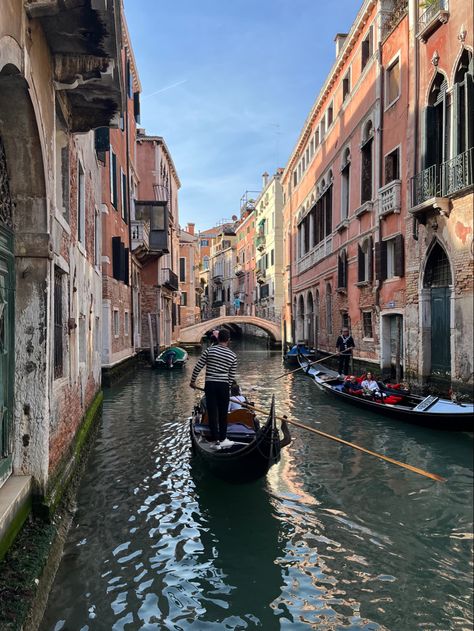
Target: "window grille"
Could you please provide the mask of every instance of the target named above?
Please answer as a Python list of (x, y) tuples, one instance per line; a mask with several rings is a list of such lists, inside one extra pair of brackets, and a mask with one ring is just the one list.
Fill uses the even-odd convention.
[(64, 332), (63, 321), (63, 275), (56, 267), (54, 274), (54, 379), (61, 378), (63, 375), (63, 336)]

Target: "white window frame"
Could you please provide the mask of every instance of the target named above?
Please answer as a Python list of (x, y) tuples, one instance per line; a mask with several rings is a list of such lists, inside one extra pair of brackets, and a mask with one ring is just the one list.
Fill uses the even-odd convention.
[(112, 314), (112, 325), (114, 337), (116, 339), (120, 337), (120, 313), (118, 308), (114, 308)]
[[(362, 316), (362, 328), (363, 340), (368, 340), (372, 341), (374, 338), (374, 330), (373, 311), (371, 310), (364, 310), (361, 312)], [(372, 332), (371, 337), (366, 336), (365, 333), (364, 314), (368, 312), (371, 316), (371, 326)]]
[(84, 168), (80, 159), (78, 157), (77, 164), (78, 183), (77, 190), (77, 236), (78, 242), (82, 244), (85, 249), (85, 243), (86, 239), (85, 230), (86, 197), (85, 174)]
[(128, 310), (124, 310), (124, 336), (128, 337), (129, 336), (130, 324), (130, 315)]

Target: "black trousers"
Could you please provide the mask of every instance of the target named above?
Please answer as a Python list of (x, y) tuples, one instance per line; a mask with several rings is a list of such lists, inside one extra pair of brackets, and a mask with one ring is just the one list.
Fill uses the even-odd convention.
[(225, 440), (227, 432), (227, 417), (229, 402), (229, 384), (222, 382), (211, 382), (205, 381), (205, 393), (209, 424), (211, 435), (211, 440), (214, 441), (218, 440), (221, 441)]
[(347, 354), (343, 354), (339, 355), (339, 361), (338, 370), (339, 374), (343, 374), (348, 375), (349, 371), (349, 364), (351, 356), (350, 352)]

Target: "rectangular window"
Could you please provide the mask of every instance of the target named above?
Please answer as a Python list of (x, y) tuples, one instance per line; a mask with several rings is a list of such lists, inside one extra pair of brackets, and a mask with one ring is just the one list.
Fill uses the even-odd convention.
[(181, 292), (181, 303), (180, 301), (181, 306), (187, 306), (187, 292)]
[(320, 127), (320, 135), (321, 143), (323, 139), (324, 139), (326, 131), (325, 123), (325, 119), (324, 118), (321, 120)]
[(79, 363), (86, 363), (87, 345), (87, 339), (86, 318), (84, 314), (81, 314), (79, 318)]
[(297, 171), (295, 168), (295, 171), (293, 173), (293, 185), (296, 186), (297, 184), (298, 178)]
[(129, 313), (130, 312), (126, 311), (124, 313), (124, 334), (125, 336), (129, 336), (129, 326), (130, 318)]
[(334, 118), (334, 107), (332, 103), (331, 104), (328, 108), (327, 113), (327, 128), (330, 129), (328, 128), (332, 125)]
[(113, 312), (113, 327), (114, 337), (118, 339), (120, 331), (119, 326), (120, 326), (119, 313), (118, 309), (114, 309)]
[(342, 88), (343, 90), (343, 100), (344, 102), (350, 93), (350, 73), (348, 72), (345, 76), (343, 80)]
[(110, 154), (110, 196), (111, 202), (115, 209), (119, 208), (118, 207), (117, 190), (117, 162), (115, 153), (111, 149)]
[(180, 282), (186, 282), (186, 259), (183, 257), (180, 258), (179, 278)]
[(272, 249), (271, 252), (271, 266), (275, 265), (274, 264), (274, 249)]
[(100, 319), (97, 315), (95, 318), (94, 337), (94, 348), (95, 352), (100, 354), (101, 352), (100, 337)]
[(140, 124), (140, 93), (138, 92), (134, 92), (133, 96), (134, 104), (134, 116), (136, 123)]
[(202, 239), (200, 243), (201, 247), (208, 247), (209, 245), (209, 240), (205, 239)]
[(63, 307), (63, 274), (59, 268), (55, 267), (54, 274), (54, 378), (57, 379), (63, 377), (63, 362), (64, 348), (63, 344), (64, 336)]
[(78, 160), (78, 199), (77, 203), (78, 209), (78, 240), (85, 246), (85, 213), (86, 209), (85, 194), (85, 174), (81, 163)]
[(385, 157), (385, 185), (395, 180), (400, 179), (399, 164), (399, 149), (397, 148)]
[(363, 71), (373, 53), (372, 41), (373, 27), (371, 26), (366, 37), (363, 41), (361, 47), (361, 72)]
[(350, 319), (348, 314), (349, 313), (344, 311), (344, 312), (341, 313), (341, 320), (342, 320), (341, 324), (341, 328), (346, 328), (350, 329)]
[(400, 94), (400, 61), (398, 57), (386, 70), (386, 103), (387, 107), (395, 101), (399, 96)]
[(395, 239), (391, 239), (386, 242), (386, 271), (387, 279), (395, 277)]
[(363, 334), (364, 338), (372, 339), (373, 337), (372, 322), (372, 312), (363, 312)]
[(373, 178), (372, 151), (373, 139), (371, 138), (366, 141), (361, 150), (362, 155), (361, 184), (361, 203), (363, 204), (368, 201), (371, 201), (373, 196)]

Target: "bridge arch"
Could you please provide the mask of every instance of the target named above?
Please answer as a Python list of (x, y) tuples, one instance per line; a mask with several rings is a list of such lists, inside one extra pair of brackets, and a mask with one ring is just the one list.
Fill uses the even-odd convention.
[(257, 327), (265, 331), (274, 342), (281, 343), (281, 329), (278, 324), (256, 316), (237, 315), (235, 316), (221, 316), (186, 327), (181, 328), (179, 338), (179, 342), (186, 344), (200, 344), (203, 337), (209, 330), (225, 325), (234, 325), (249, 324)]

